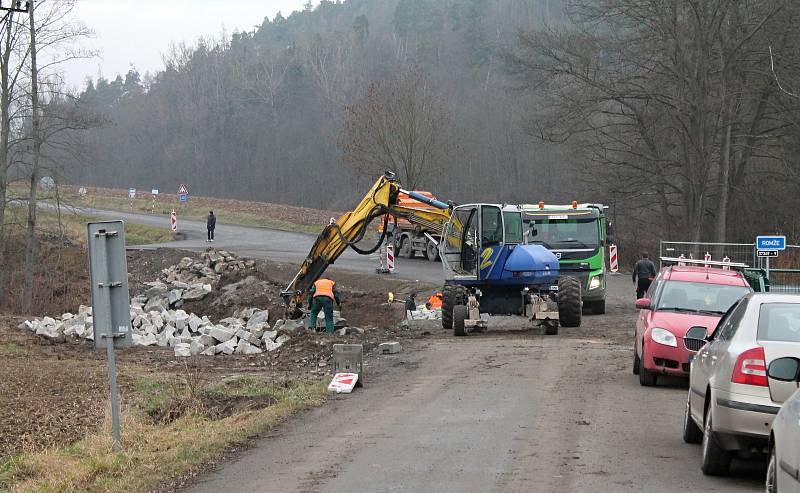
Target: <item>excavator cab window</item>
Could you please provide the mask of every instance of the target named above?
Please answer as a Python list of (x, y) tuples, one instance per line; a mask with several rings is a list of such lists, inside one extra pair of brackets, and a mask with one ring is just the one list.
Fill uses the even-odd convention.
[(481, 249), (503, 243), (503, 224), (501, 211), (499, 207), (485, 205), (481, 207)]

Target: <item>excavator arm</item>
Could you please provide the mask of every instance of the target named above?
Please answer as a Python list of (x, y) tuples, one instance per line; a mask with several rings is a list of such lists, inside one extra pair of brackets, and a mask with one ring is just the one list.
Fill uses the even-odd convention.
[[(377, 250), (385, 239), (387, 227), (383, 228), (382, 236), (373, 248), (364, 250), (357, 245), (364, 237), (372, 221), (378, 219), (386, 221), (389, 214), (407, 219), (413, 224), (441, 233), (450, 218), (450, 205), (402, 189), (393, 172), (386, 172), (373, 186), (354, 210), (345, 213), (321, 232), (301, 266), (298, 272), (282, 294), (287, 304), (287, 314), (295, 319), (302, 313), (300, 308), (307, 293), (315, 281), (319, 279), (329, 265), (333, 264), (349, 246), (361, 254), (370, 254)], [(438, 209), (427, 210), (398, 206), (398, 197), (401, 192), (432, 205)]]

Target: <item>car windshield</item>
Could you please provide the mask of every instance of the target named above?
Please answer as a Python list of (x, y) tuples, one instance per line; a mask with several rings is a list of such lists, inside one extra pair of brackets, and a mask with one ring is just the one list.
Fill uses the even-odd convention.
[(657, 310), (668, 310), (720, 314), (724, 314), (733, 304), (750, 291), (749, 287), (680, 281), (666, 281), (658, 298)]
[(760, 309), (758, 327), (758, 339), (762, 340), (786, 342), (800, 342), (800, 303), (764, 303)]
[(530, 242), (542, 244), (551, 248), (573, 249), (580, 248), (597, 248), (599, 244), (599, 230), (597, 218), (581, 219), (555, 219), (551, 217), (528, 221), (528, 227), (530, 231)]

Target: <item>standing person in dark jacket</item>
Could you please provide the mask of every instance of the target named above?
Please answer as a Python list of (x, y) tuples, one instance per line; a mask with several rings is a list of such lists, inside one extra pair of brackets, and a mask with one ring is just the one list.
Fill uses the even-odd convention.
[(650, 260), (647, 252), (642, 252), (641, 256), (642, 258), (635, 264), (632, 275), (633, 282), (636, 287), (636, 293), (637, 299), (643, 298), (650, 286), (656, 274), (656, 269), (654, 263)]
[(214, 242), (214, 232), (216, 224), (216, 217), (212, 209), (207, 217), (207, 231), (208, 233), (207, 242)]

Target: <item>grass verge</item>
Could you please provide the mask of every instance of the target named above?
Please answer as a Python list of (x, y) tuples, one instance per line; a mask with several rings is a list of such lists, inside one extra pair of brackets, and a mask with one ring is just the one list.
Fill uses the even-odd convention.
[[(86, 244), (86, 223), (100, 221), (101, 219), (90, 216), (80, 215), (70, 212), (63, 211), (60, 215), (55, 211), (40, 209), (37, 213), (37, 229), (42, 233), (50, 235), (64, 236), (74, 243), (81, 244)], [(161, 243), (172, 241), (172, 232), (167, 228), (161, 228), (126, 222), (125, 227), (126, 245)], [(20, 207), (8, 207), (6, 211), (6, 224), (11, 226), (10, 230), (17, 230), (22, 231), (27, 217), (27, 209)]]
[[(17, 455), (0, 461), (0, 491), (19, 492), (60, 492), (64, 491), (103, 492), (110, 491), (147, 492), (173, 478), (187, 474), (199, 466), (217, 458), (229, 447), (265, 431), (296, 411), (324, 402), (325, 386), (318, 382), (289, 382), (277, 386), (262, 378), (247, 376), (193, 389), (190, 377), (178, 385), (150, 378), (139, 378), (135, 388), (139, 394), (134, 405), (122, 417), (122, 451), (114, 454), (108, 428), (70, 445), (49, 449), (39, 453)], [(210, 417), (205, 402), (243, 399), (269, 399), (271, 405), (256, 409), (245, 407), (235, 409), (228, 415), (218, 419)], [(178, 403), (198, 399), (193, 407), (188, 407), (174, 419), (164, 420), (153, 419), (151, 413), (155, 410), (162, 412), (172, 409)]]

